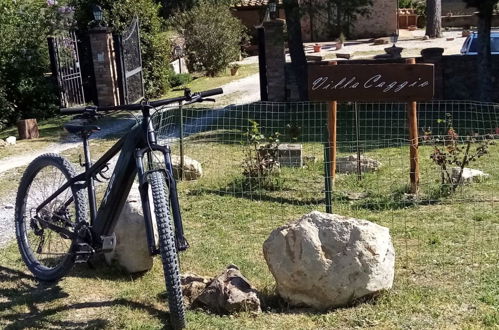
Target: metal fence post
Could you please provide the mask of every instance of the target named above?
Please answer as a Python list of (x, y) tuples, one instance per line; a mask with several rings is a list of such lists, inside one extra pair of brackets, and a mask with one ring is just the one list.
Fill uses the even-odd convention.
[(181, 102), (179, 107), (180, 113), (180, 135), (179, 139), (180, 157), (180, 159), (179, 180), (183, 180), (184, 178), (184, 149), (183, 140), (184, 136), (183, 119), (183, 107)]

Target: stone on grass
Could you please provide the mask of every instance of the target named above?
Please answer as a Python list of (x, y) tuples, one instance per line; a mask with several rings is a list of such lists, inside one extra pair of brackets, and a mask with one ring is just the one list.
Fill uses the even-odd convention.
[[(489, 175), (479, 170), (468, 168), (464, 167), (466, 168), (463, 168), (463, 172), (459, 183), (463, 184), (475, 182), (479, 182), (489, 177)], [(459, 174), (462, 168), (458, 167), (454, 167), (453, 169), (452, 167), (452, 175), (451, 175), (453, 182), (457, 182), (459, 179)]]
[(6, 138), (5, 141), (7, 144), (8, 145), (15, 145), (16, 143), (16, 137), (14, 136), (10, 136)]
[[(356, 155), (349, 155), (351, 156), (337, 158), (336, 165), (336, 172), (346, 174), (357, 173), (357, 163), (358, 163)], [(360, 157), (361, 172), (365, 173), (366, 172), (370, 172), (375, 171), (381, 166), (380, 162), (374, 159), (366, 157), (362, 155)]]
[(245, 277), (241, 273), (237, 266), (230, 265), (208, 285), (196, 300), (196, 303), (200, 303), (207, 308), (212, 311), (219, 314), (223, 314), (247, 311), (254, 312), (261, 312), (260, 301), (256, 291)]
[(302, 148), (302, 144), (280, 144), (278, 147), (278, 161), (281, 166), (296, 167), (302, 167), (303, 165)]
[[(203, 176), (203, 172), (202, 167), (200, 163), (190, 157), (184, 156), (183, 165), (183, 179), (188, 181), (192, 180), (196, 180)], [(176, 155), (171, 156), (175, 179), (179, 179), (181, 175), (181, 170), (180, 172), (181, 164), (181, 157)]]
[(383, 227), (368, 221), (314, 211), (298, 220), (276, 229), (270, 235), (263, 245), (264, 256), (271, 272), (276, 280), (278, 294), (292, 305), (312, 307), (319, 311), (350, 304), (363, 297), (373, 296), (380, 292), (391, 288), (393, 283), (395, 254), (388, 228)]
[(182, 274), (181, 279), (182, 291), (185, 305), (193, 305), (197, 299), (205, 289), (213, 280), (213, 278), (200, 276), (195, 274)]
[[(130, 191), (129, 195), (121, 213), (120, 217), (115, 226), (114, 231), (116, 238), (116, 246), (113, 252), (105, 253), (105, 259), (108, 264), (116, 263), (130, 273), (144, 272), (150, 270), (153, 264), (153, 259), (149, 252), (146, 235), (146, 232), (140, 195), (138, 188), (138, 184), (134, 183)], [(158, 239), (156, 223), (153, 211), (152, 213), (156, 244)]]

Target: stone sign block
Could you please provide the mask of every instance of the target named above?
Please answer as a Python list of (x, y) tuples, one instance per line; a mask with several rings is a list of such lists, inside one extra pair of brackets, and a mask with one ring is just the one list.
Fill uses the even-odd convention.
[(303, 165), (302, 148), (302, 144), (282, 144), (278, 146), (279, 154), (279, 162), (281, 166), (296, 167), (302, 167)]

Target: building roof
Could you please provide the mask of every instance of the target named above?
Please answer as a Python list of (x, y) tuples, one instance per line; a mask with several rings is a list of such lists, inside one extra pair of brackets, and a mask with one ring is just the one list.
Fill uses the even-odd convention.
[[(240, 0), (232, 7), (235, 8), (260, 8), (268, 6), (269, 0)], [(278, 5), (282, 5), (283, 0), (277, 0)]]

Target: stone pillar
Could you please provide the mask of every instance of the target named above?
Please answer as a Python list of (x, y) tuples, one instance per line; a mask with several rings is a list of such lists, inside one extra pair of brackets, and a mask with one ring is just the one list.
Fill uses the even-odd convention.
[(119, 91), (118, 76), (113, 38), (111, 31), (107, 28), (99, 27), (90, 31), (89, 35), (94, 73), (97, 96), (97, 102), (99, 106), (110, 106), (119, 105), (120, 101)]
[(285, 71), (285, 59), (284, 36), (284, 20), (279, 19), (263, 22), (265, 33), (264, 43), (265, 41), (265, 59), (266, 63), (268, 100), (272, 102), (286, 101), (285, 84), (286, 86)]
[(426, 48), (421, 51), (422, 59), (424, 63), (434, 64), (435, 80), (435, 94), (434, 99), (442, 99), (444, 94), (443, 92), (444, 88), (444, 83), (442, 65), (442, 60), (444, 49), (437, 47), (432, 48)]

